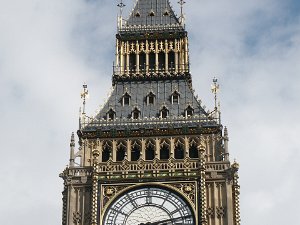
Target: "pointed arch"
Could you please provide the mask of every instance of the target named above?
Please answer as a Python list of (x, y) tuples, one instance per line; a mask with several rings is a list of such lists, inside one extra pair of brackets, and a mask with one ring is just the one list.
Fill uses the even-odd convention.
[(188, 105), (188, 106), (185, 110), (185, 117), (188, 117), (193, 116), (194, 112), (194, 108), (190, 105)]
[(125, 141), (120, 141), (119, 143), (118, 141), (116, 152), (116, 161), (120, 161), (124, 160), (126, 155), (127, 155), (127, 145)]
[(102, 162), (107, 162), (111, 156), (112, 150), (112, 142), (110, 141), (104, 141), (102, 145)]
[(130, 105), (131, 97), (131, 96), (127, 91), (123, 94), (122, 99), (122, 106), (129, 105)]
[(156, 145), (155, 144), (155, 140), (151, 139), (147, 139), (149, 140), (146, 140), (145, 149), (145, 159), (148, 160), (153, 160), (155, 157), (155, 149)]
[(136, 107), (132, 110), (131, 117), (133, 119), (139, 119), (140, 117), (141, 111)]
[(199, 139), (195, 138), (191, 138), (189, 144), (189, 157), (192, 158), (198, 158), (199, 156), (198, 147), (199, 143)]
[(132, 140), (131, 149), (131, 161), (137, 161), (139, 159), (141, 155), (141, 151), (142, 145), (140, 140), (134, 140), (133, 142)]
[(171, 103), (174, 104), (179, 104), (180, 94), (176, 89), (172, 94), (171, 97)]
[(170, 155), (170, 149), (171, 143), (170, 145), (170, 140), (166, 139), (162, 139), (160, 143), (160, 159), (163, 160), (169, 159)]
[(109, 111), (108, 110), (106, 117), (107, 115), (107, 120), (114, 120), (116, 117), (116, 113), (114, 109), (112, 108), (110, 108)]
[(160, 118), (167, 118), (169, 115), (169, 111), (167, 107), (165, 106), (164, 105), (160, 111)]
[(146, 97), (146, 101), (147, 105), (154, 104), (155, 104), (155, 98), (156, 96), (151, 90), (148, 95)]
[(183, 138), (178, 138), (176, 139), (175, 140), (174, 156), (175, 159), (183, 159), (185, 154), (185, 142)]

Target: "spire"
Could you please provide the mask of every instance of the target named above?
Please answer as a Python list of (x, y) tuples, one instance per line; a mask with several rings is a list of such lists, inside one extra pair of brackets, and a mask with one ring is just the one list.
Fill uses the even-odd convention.
[(69, 165), (70, 167), (74, 167), (75, 159), (75, 151), (74, 153), (75, 149), (74, 151), (75, 145), (75, 141), (74, 132), (72, 132), (70, 144), (70, 160)]
[(174, 25), (178, 25), (180, 24), (179, 20), (176, 16), (170, 4), (169, 0), (137, 0), (137, 1), (134, 8), (131, 13), (128, 20), (127, 19), (126, 27), (137, 26), (157, 26)]
[(223, 136), (224, 142), (224, 157), (225, 161), (229, 161), (229, 156), (228, 143), (229, 139), (228, 134), (228, 130), (226, 126), (224, 129), (224, 138)]

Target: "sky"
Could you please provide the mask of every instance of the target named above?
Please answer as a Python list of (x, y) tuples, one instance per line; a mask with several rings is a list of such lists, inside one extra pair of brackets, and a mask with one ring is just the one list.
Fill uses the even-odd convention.
[[(80, 94), (84, 81), (88, 84), (90, 95), (87, 104), (87, 112), (91, 116), (106, 99), (111, 87), (112, 64), (114, 59), (117, 10), (117, 1), (105, 0), (0, 0), (0, 144), (1, 161), (0, 168), (0, 218), (1, 224), (12, 225), (18, 224), (27, 225), (41, 224), (46, 225), (61, 224), (61, 218), (63, 182), (58, 176), (68, 163), (70, 134), (78, 129), (79, 108), (81, 104)], [(189, 39), (190, 56), (193, 87), (208, 109), (212, 109), (214, 103), (210, 88), (213, 77), (217, 77), (221, 88), (219, 95), (221, 106), (223, 125), (228, 127), (231, 160), (236, 159), (240, 164), (241, 206), (242, 225), (267, 225), (300, 224), (298, 219), (300, 196), (299, 188), (300, 182), (300, 155), (299, 142), (300, 124), (298, 119), (300, 112), (300, 0), (253, 0), (249, 1), (231, 0), (187, 0), (184, 9)], [(133, 0), (124, 0), (127, 13), (132, 8)], [(177, 0), (171, 0), (178, 14)]]

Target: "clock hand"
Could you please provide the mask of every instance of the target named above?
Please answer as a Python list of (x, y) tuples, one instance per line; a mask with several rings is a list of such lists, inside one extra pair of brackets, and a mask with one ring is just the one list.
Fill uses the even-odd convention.
[(189, 216), (186, 216), (175, 218), (165, 220), (149, 223), (149, 222), (145, 224), (144, 223), (138, 224), (141, 225), (159, 225), (163, 223), (173, 222), (175, 221), (184, 219), (192, 217), (190, 216), (192, 215), (187, 215)]

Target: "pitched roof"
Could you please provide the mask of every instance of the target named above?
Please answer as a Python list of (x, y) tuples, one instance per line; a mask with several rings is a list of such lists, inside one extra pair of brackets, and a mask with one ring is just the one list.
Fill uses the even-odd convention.
[(169, 0), (138, 0), (135, 5), (135, 6), (130, 15), (125, 26), (127, 27), (130, 26), (147, 26), (168, 25), (180, 25), (179, 21), (174, 12), (170, 4)]
[[(109, 109), (114, 109), (117, 118), (124, 118), (129, 119), (134, 108), (136, 107), (140, 109), (142, 113), (141, 118), (145, 117), (150, 118), (154, 117), (158, 118), (161, 109), (164, 105), (169, 111), (171, 116), (176, 116), (176, 117), (185, 115), (185, 110), (188, 106), (192, 106), (195, 110), (195, 114), (205, 114), (205, 112), (194, 95), (187, 81), (183, 80), (171, 80), (167, 81), (130, 82), (118, 83), (115, 87), (110, 97), (105, 105), (96, 118), (101, 119), (106, 119)], [(171, 99), (172, 93), (180, 91), (181, 95), (180, 94), (179, 104), (172, 104)], [(130, 105), (122, 105), (122, 98), (124, 95), (124, 93), (129, 93), (131, 98)], [(149, 93), (153, 93), (155, 97), (155, 103), (148, 105), (146, 99)]]

